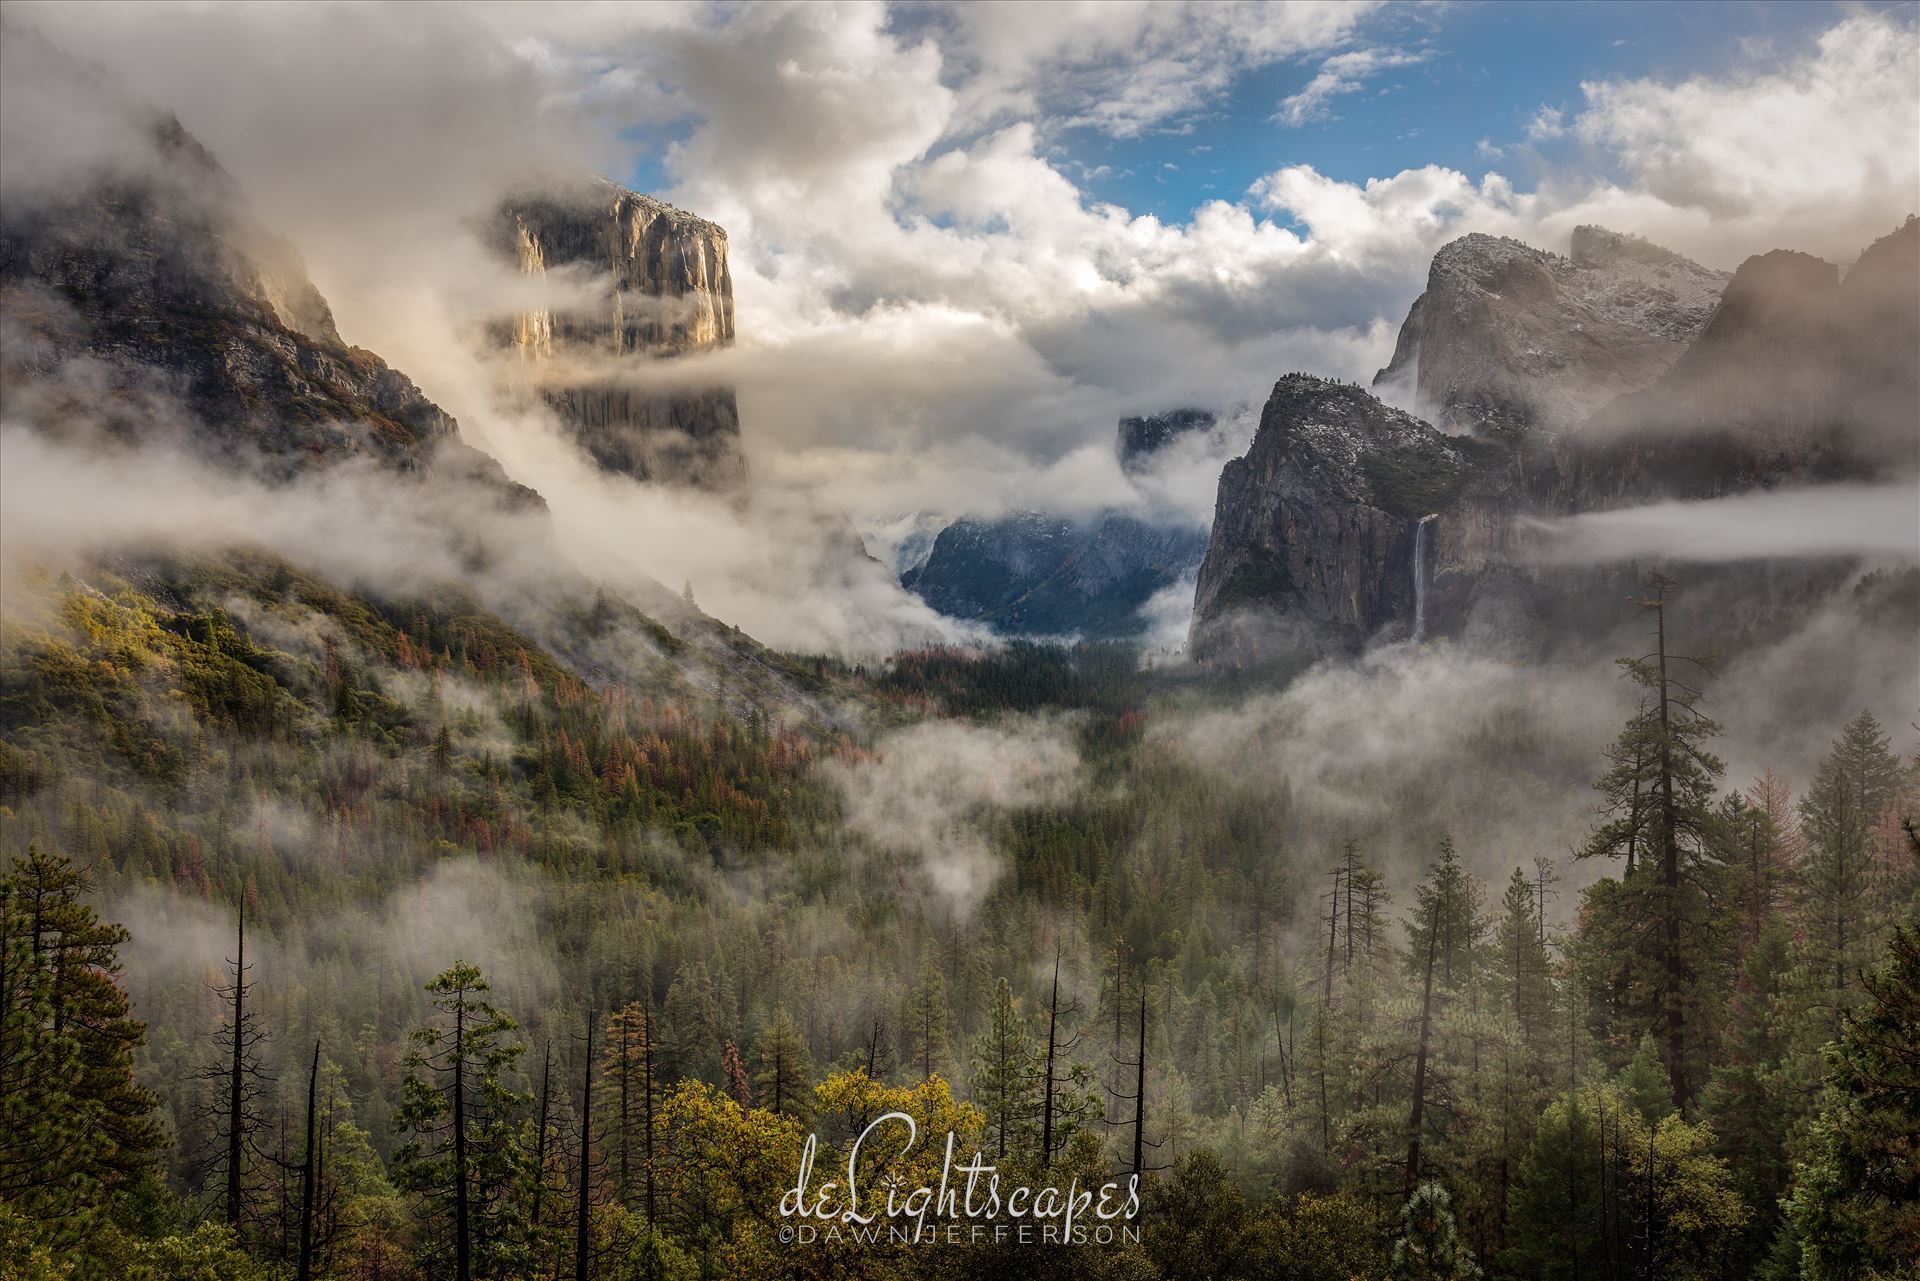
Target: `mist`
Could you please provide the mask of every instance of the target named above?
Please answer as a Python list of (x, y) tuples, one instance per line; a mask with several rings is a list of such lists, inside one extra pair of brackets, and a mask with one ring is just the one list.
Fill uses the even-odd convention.
[(1808, 557), (1880, 556), (1901, 564), (1920, 561), (1920, 483), (1910, 480), (1875, 484), (1840, 484), (1748, 492), (1698, 502), (1670, 501), (1551, 519), (1519, 516), (1518, 524), (1539, 538), (1531, 549), (1534, 559), (1546, 564), (1575, 565), (1654, 558), (1693, 564)]

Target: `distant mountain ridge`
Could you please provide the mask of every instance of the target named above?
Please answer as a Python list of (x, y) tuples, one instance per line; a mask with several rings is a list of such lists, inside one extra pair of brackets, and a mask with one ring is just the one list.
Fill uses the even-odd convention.
[[(440, 519), (406, 527), (419, 538), (440, 540), (436, 558), (411, 545), (390, 548), (394, 559), (456, 564), (476, 581), (507, 560), (515, 571), (483, 602), (467, 580), (445, 586), (484, 627), (513, 633), (541, 647), (535, 661), (556, 664), (592, 684), (711, 695), (724, 703), (788, 708), (825, 722), (836, 715), (807, 692), (817, 679), (653, 582), (629, 580), (623, 597), (590, 580), (546, 541), (546, 500), (509, 478), (496, 459), (463, 441), (454, 419), (373, 352), (347, 345), (292, 247), (253, 224), (236, 184), (178, 120), (117, 99), (97, 75), (31, 33), (8, 25), (6, 41), (38, 42), (20, 65), (48, 77), (46, 101), (77, 95), (118, 115), (124, 163), (28, 193), (10, 185), (0, 200), (0, 398), (9, 426), (59, 440), (81, 456), (140, 449), (177, 449), (267, 491), (293, 491), (318, 472), (339, 471), (380, 501), (409, 506), (417, 496)], [(191, 555), (169, 546), (102, 547), (103, 575), (163, 583), (223, 581), (226, 605), (241, 611), (274, 599), (286, 574), (253, 549), (202, 544), (206, 531), (182, 530)], [(656, 329), (636, 319), (631, 341), (696, 344), (731, 332), (730, 290), (725, 309)], [(337, 583), (327, 589), (394, 610), (387, 583)], [(699, 244), (710, 225), (673, 211)], [(714, 279), (713, 258), (685, 270)], [(649, 253), (648, 262), (673, 262), (672, 252)]]
[[(1205, 529), (1150, 521), (1116, 510), (1075, 519), (1044, 512), (1020, 511), (992, 519), (960, 518), (943, 525), (921, 556), (917, 533), (905, 536), (901, 544), (915, 559), (898, 565), (901, 584), (945, 616), (984, 624), (1001, 635), (1135, 639), (1146, 633), (1152, 621), (1142, 611), (1156, 595), (1182, 583), (1196, 571), (1207, 546)], [(1116, 434), (1117, 458), (1129, 475), (1146, 471), (1159, 454), (1183, 437), (1212, 430), (1218, 420), (1210, 410), (1187, 408), (1121, 419)]]
[(0, 382), (11, 416), (63, 435), (95, 431), (109, 441), (171, 444), (205, 458), (282, 479), (319, 464), (363, 456), (400, 472), (474, 481), (512, 505), (539, 505), (538, 495), (509, 481), (494, 460), (462, 442), (455, 421), (374, 353), (346, 344), (293, 247), (253, 224), (232, 181), (211, 154), (174, 119), (121, 102), (74, 63), (31, 32), (9, 28), (7, 39), (36, 42), (36, 71), (80, 87), (117, 118), (135, 162), (75, 187), (0, 203), (0, 297), (8, 339), (0, 349)]

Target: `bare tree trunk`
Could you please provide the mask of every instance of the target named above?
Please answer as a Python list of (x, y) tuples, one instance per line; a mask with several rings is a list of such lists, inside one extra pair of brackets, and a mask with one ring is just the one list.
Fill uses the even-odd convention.
[(650, 1228), (655, 1224), (654, 1104), (654, 1076), (656, 1039), (652, 1019), (649, 993), (643, 1009), (643, 1093), (642, 1106), (644, 1127), (644, 1198), (646, 1220)]
[(455, 1007), (456, 1023), (453, 1053), (453, 1087), (452, 1100), (455, 1168), (456, 1252), (456, 1281), (471, 1281), (468, 1167), (466, 1148), (464, 1073), (464, 1032), (465, 994), (463, 990)]
[(590, 1215), (590, 1162), (592, 1119), (592, 1088), (594, 1069), (592, 1046), (594, 1017), (590, 1011), (587, 1021), (586, 1049), (581, 1110), (581, 1132), (577, 1179), (577, 1212), (575, 1254), (575, 1281), (586, 1281), (588, 1271)]
[(1409, 1145), (1404, 1183), (1404, 1195), (1411, 1196), (1418, 1180), (1430, 1038), (1430, 1022), (1435, 956), (1439, 930), (1438, 907), (1429, 928), (1429, 947), (1426, 961), (1421, 1021), (1412, 1092)]
[(1143, 1172), (1144, 1099), (1145, 1049), (1147, 1030), (1147, 1011), (1146, 988), (1143, 981), (1141, 988), (1136, 1065), (1136, 1080), (1132, 1174), (1137, 1183)]
[(1051, 1163), (1053, 1149), (1053, 1123), (1054, 1107), (1056, 1031), (1058, 1008), (1058, 975), (1059, 961), (1057, 953), (1051, 989), (1043, 1103), (1042, 1150), (1041, 1156), (1043, 1167)]
[(229, 1084), (228, 1145), (225, 1197), (225, 1215), (228, 1226), (238, 1232), (241, 1223), (242, 1197), (241, 1183), (242, 1153), (245, 1133), (244, 1082), (245, 1023), (244, 1000), (246, 989), (244, 950), (244, 900), (238, 911), (237, 950), (233, 996), (232, 1050)]
[(317, 1094), (317, 1079), (321, 1044), (316, 1040), (311, 1064), (306, 1117), (306, 1137), (302, 1176), (302, 1196), (297, 1281), (310, 1281), (312, 1274), (316, 1168), (315, 1157)]
[(550, 1103), (551, 1043), (544, 1046), (542, 1075), (537, 1125), (535, 1159), (535, 1176), (530, 1213), (530, 1226), (537, 1233), (540, 1223), (545, 1182), (545, 1160)]
[(1684, 973), (1680, 939), (1680, 874), (1676, 800), (1674, 794), (1670, 710), (1664, 625), (1665, 581), (1659, 582), (1655, 606), (1660, 689), (1659, 704), (1661, 739), (1659, 759), (1662, 815), (1662, 856), (1664, 972), (1665, 986), (1664, 999), (1669, 1081), (1675, 1103), (1684, 1113), (1690, 1101), (1691, 1093), (1685, 1065), (1685, 1018), (1682, 1000)]

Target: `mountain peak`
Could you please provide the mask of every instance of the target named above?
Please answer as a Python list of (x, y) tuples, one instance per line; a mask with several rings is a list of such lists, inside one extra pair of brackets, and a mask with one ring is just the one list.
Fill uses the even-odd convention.
[(1575, 230), (1569, 258), (1509, 238), (1473, 233), (1447, 243), (1434, 256), (1426, 290), (1410, 309), (1391, 361), (1375, 378), (1375, 385), (1452, 432), (1499, 424), (1565, 431), (1619, 394), (1646, 386), (1677, 359), (1712, 314), (1727, 277), (1644, 240), (1590, 225)]

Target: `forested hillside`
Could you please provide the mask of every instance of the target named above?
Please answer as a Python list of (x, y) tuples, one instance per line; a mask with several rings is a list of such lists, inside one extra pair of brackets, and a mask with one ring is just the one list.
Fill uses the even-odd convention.
[[(848, 708), (855, 733), (672, 684), (596, 688), (460, 592), (404, 601), (331, 588), (267, 557), (130, 565), (34, 583), (39, 612), (8, 631), (4, 668), (7, 1060), (4, 1073), (9, 1276), (448, 1276), (1101, 1275), (1130, 1276), (1903, 1276), (1914, 1240), (1916, 769), (1869, 716), (1850, 721), (1808, 778), (1727, 778), (1715, 752), (1714, 683), (1636, 657), (1622, 673), (1638, 708), (1585, 760), (1493, 708), (1476, 735), (1477, 781), (1448, 769), (1367, 778), (1385, 806), (1356, 820), (1313, 777), (1220, 771), (1209, 758), (1248, 693), (1140, 671), (1127, 650), (925, 651), (865, 670), (816, 659), (786, 665)], [(985, 1243), (938, 1251), (781, 1245), (774, 1210), (810, 1130), (837, 1144), (898, 1108), (1036, 1180), (1144, 1178), (1140, 1240), (1065, 1249)], [(1495, 794), (1559, 764), (1599, 789), (1569, 815), (1584, 844), (1482, 877)], [(464, 1093), (461, 1162), (450, 1129), (454, 1081)], [(1281, 710), (1238, 750), (1289, 728)]]

